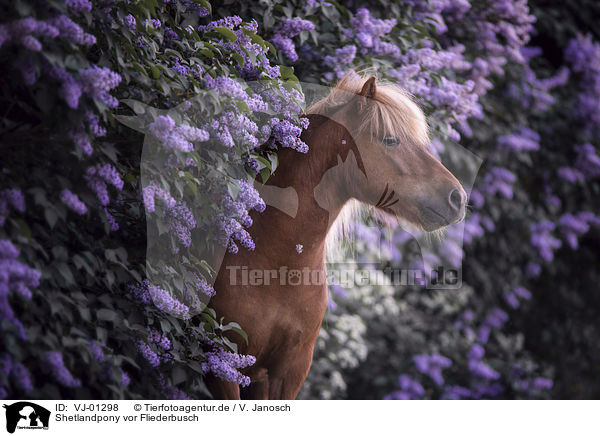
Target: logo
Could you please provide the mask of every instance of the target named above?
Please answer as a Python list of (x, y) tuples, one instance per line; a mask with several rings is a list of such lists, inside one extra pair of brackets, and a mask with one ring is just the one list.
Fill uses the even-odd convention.
[(6, 409), (6, 428), (9, 433), (14, 433), (16, 429), (48, 429), (50, 416), (51, 412), (43, 407), (34, 403), (22, 401), (9, 405), (2, 406)]

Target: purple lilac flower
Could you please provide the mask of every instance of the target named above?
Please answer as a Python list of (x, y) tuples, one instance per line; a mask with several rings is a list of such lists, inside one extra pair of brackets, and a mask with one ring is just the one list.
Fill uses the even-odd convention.
[(31, 379), (31, 375), (29, 371), (23, 364), (19, 363), (15, 363), (12, 367), (11, 376), (20, 391), (25, 392), (29, 392), (33, 390), (33, 384)]
[(9, 214), (11, 210), (15, 210), (21, 212), (21, 213), (25, 211), (25, 202), (24, 197), (20, 189), (6, 189), (4, 190), (0, 190), (0, 227), (4, 225), (6, 218)]
[(26, 340), (26, 335), (25, 330), (22, 324), (16, 317), (10, 305), (8, 297), (10, 293), (14, 293), (21, 298), (29, 300), (32, 296), (31, 288), (39, 286), (41, 274), (40, 272), (21, 263), (17, 259), (19, 252), (10, 241), (4, 240), (0, 240), (0, 318), (4, 319), (12, 324), (16, 328), (18, 337)]
[(156, 211), (155, 197), (158, 197), (161, 201), (163, 208), (160, 209), (160, 216), (166, 219), (171, 232), (183, 246), (188, 247), (191, 245), (191, 232), (197, 225), (193, 214), (187, 205), (183, 202), (174, 200), (169, 193), (155, 184), (151, 184), (143, 188), (142, 195), (145, 207), (147, 212), (151, 213)]
[(585, 177), (591, 179), (600, 177), (600, 156), (596, 154), (596, 150), (594, 146), (588, 143), (575, 147), (577, 155), (575, 166)]
[(405, 374), (401, 374), (398, 379), (398, 383), (401, 390), (393, 392), (389, 394), (382, 399), (387, 400), (406, 400), (421, 399), (425, 394), (425, 390), (421, 384), (418, 381), (414, 380), (409, 376)]
[(600, 125), (600, 44), (593, 41), (590, 35), (577, 35), (577, 37), (571, 40), (565, 52), (565, 58), (572, 66), (573, 71), (581, 75), (580, 86), (580, 90), (575, 107), (575, 114), (577, 118), (583, 122), (586, 129), (589, 133), (596, 131)]
[(173, 316), (184, 318), (184, 319), (189, 317), (189, 308), (185, 305), (171, 296), (169, 292), (151, 284), (148, 288), (148, 293), (154, 305), (160, 310)]
[(551, 389), (553, 386), (553, 382), (551, 379), (540, 377), (536, 377), (532, 382), (532, 387), (535, 389), (540, 390), (544, 390)]
[[(349, 45), (341, 48), (336, 49), (335, 56), (325, 56), (324, 60), (324, 64), (333, 68), (336, 74), (336, 78), (339, 79), (343, 77), (346, 74), (348, 66), (352, 63), (356, 55), (357, 49), (355, 45)], [(332, 81), (333, 77), (327, 79)]]
[(88, 345), (90, 351), (92, 355), (96, 362), (100, 363), (104, 363), (105, 357), (104, 353), (100, 344), (96, 341), (91, 340)]
[(80, 11), (84, 10), (87, 11), (91, 11), (92, 7), (92, 3), (88, 0), (66, 0), (65, 3), (74, 11)]
[(555, 229), (555, 225), (549, 221), (544, 220), (537, 223), (533, 223), (530, 227), (531, 237), (531, 243), (538, 251), (541, 258), (549, 262), (553, 260), (554, 256), (554, 251), (562, 246), (561, 241), (551, 235), (551, 232)]
[(303, 245), (301, 244), (297, 244), (295, 248), (296, 252), (300, 254), (303, 252)]
[(90, 46), (95, 44), (96, 40), (95, 36), (84, 32), (83, 29), (66, 15), (60, 15), (49, 20), (49, 24), (58, 29), (60, 36), (78, 45)]
[(67, 189), (64, 189), (61, 193), (60, 198), (63, 203), (70, 209), (77, 213), (77, 214), (82, 215), (87, 212), (87, 208), (84, 203), (79, 200), (78, 196)]
[(541, 267), (539, 264), (535, 263), (528, 263), (526, 267), (526, 275), (529, 277), (536, 277), (540, 275), (541, 273)]
[(85, 120), (89, 130), (93, 135), (97, 137), (103, 137), (106, 133), (106, 129), (100, 125), (100, 121), (98, 116), (92, 112), (88, 111), (85, 116)]
[(531, 296), (531, 292), (527, 289), (522, 287), (517, 287), (513, 289), (504, 293), (504, 298), (508, 305), (515, 309), (520, 306), (520, 299), (530, 300)]
[(59, 90), (59, 94), (70, 108), (74, 109), (78, 108), (79, 100), (82, 94), (82, 90), (79, 83), (70, 73), (59, 67), (54, 67), (49, 70), (49, 76), (61, 82), (61, 86)]
[(275, 30), (275, 35), (271, 41), (276, 48), (292, 61), (294, 62), (298, 60), (298, 58), (292, 38), (305, 31), (311, 31), (315, 28), (313, 23), (307, 20), (297, 17), (289, 19), (290, 18), (284, 18)]
[(256, 80), (263, 74), (272, 79), (274, 79), (280, 76), (280, 71), (279, 66), (271, 66), (268, 58), (266, 55), (268, 48), (253, 42), (251, 37), (247, 33), (257, 34), (258, 24), (254, 19), (244, 24), (238, 16), (233, 16), (212, 22), (207, 25), (198, 27), (198, 32), (203, 33), (215, 27), (222, 26), (230, 28), (236, 36), (236, 40), (227, 42), (219, 41), (219, 46), (231, 53), (236, 53), (242, 56), (242, 63), (236, 62), (236, 68), (244, 79), (249, 80)]
[(476, 376), (488, 380), (495, 380), (499, 378), (500, 374), (494, 370), (488, 365), (480, 361), (470, 360), (469, 363), (469, 370)]
[(140, 339), (136, 344), (137, 348), (139, 352), (142, 356), (150, 365), (154, 367), (158, 367), (161, 362), (160, 358), (150, 347), (147, 343)]
[(478, 344), (474, 344), (471, 348), (468, 354), (468, 359), (471, 360), (480, 360), (484, 357), (485, 352), (484, 348), (480, 345)]
[(503, 327), (503, 325), (509, 320), (508, 314), (496, 306), (495, 308), (491, 309), (484, 321), (484, 323), (492, 327), (499, 329)]
[(513, 198), (513, 188), (512, 186), (516, 180), (516, 176), (511, 172), (505, 168), (497, 167), (492, 167), (485, 176), (483, 182), (483, 191), (488, 195), (494, 195), (498, 193), (507, 198)]
[(117, 190), (122, 190), (123, 186), (123, 182), (117, 170), (112, 165), (108, 164), (101, 165), (100, 164), (88, 168), (85, 177), (89, 187), (96, 195), (99, 201), (102, 206), (107, 206), (110, 201), (107, 188), (107, 184), (113, 185)]
[(359, 8), (355, 15), (350, 21), (350, 28), (345, 30), (345, 36), (350, 39), (358, 42), (361, 54), (373, 56), (388, 56), (392, 58), (397, 58), (400, 54), (399, 48), (395, 45), (389, 42), (383, 41), (382, 38), (392, 30), (397, 25), (397, 20), (393, 18), (384, 20), (382, 19), (374, 19), (367, 8)]
[(75, 131), (68, 134), (77, 147), (83, 151), (83, 153), (89, 156), (92, 154), (93, 150), (92, 146), (90, 142), (88, 134), (84, 131)]
[(256, 362), (256, 358), (254, 356), (237, 354), (221, 350), (210, 352), (206, 355), (207, 361), (201, 365), (204, 372), (212, 372), (216, 376), (222, 380), (237, 383), (244, 387), (250, 385), (250, 378), (240, 373), (239, 369), (245, 368), (252, 365)]
[(132, 284), (133, 285), (128, 285), (127, 289), (131, 294), (133, 298), (143, 304), (150, 304), (152, 301), (148, 291), (149, 284), (148, 280), (144, 280), (140, 283)]
[(79, 71), (79, 79), (82, 91), (92, 98), (97, 99), (110, 107), (115, 107), (119, 104), (116, 98), (108, 93), (121, 82), (121, 76), (107, 68), (95, 66)]
[(444, 384), (444, 380), (442, 374), (442, 369), (452, 366), (452, 361), (446, 357), (438, 354), (434, 354), (432, 355), (417, 355), (413, 357), (413, 359), (418, 371), (429, 376), (436, 384), (440, 386)]
[(532, 151), (538, 150), (540, 146), (539, 147), (540, 138), (539, 134), (527, 128), (522, 126), (513, 134), (502, 136), (498, 138), (498, 144), (499, 148), (505, 150), (513, 152)]
[(81, 381), (73, 376), (69, 370), (65, 366), (62, 353), (58, 352), (45, 352), (44, 358), (48, 366), (48, 370), (58, 383), (66, 387), (74, 388), (81, 386)]
[(213, 286), (212, 286), (203, 279), (199, 278), (196, 274), (195, 276), (196, 280), (195, 286), (196, 284), (196, 289), (200, 291), (205, 295), (211, 297), (215, 295), (216, 295), (216, 293)]
[(442, 395), (441, 399), (454, 400), (459, 400), (465, 398), (470, 398), (472, 394), (470, 390), (464, 387), (458, 386), (446, 386)]
[(111, 231), (116, 231), (119, 229), (119, 225), (116, 221), (112, 214), (110, 213), (106, 207), (102, 207), (108, 224)]
[(129, 386), (131, 381), (129, 375), (124, 371), (122, 371), (121, 380), (121, 384), (123, 387), (127, 387)]
[(168, 149), (188, 152), (194, 149), (192, 142), (201, 141), (207, 141), (209, 138), (209, 133), (204, 130), (198, 128), (183, 124), (176, 126), (174, 121), (170, 116), (166, 115), (157, 117), (154, 122), (149, 125), (149, 131), (160, 140), (162, 145)]

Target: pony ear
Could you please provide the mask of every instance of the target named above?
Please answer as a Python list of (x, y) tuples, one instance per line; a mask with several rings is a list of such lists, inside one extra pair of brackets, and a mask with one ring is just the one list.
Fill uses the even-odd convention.
[(373, 99), (376, 93), (376, 78), (375, 76), (371, 76), (365, 83), (362, 88), (362, 89), (359, 94), (360, 95), (368, 99)]

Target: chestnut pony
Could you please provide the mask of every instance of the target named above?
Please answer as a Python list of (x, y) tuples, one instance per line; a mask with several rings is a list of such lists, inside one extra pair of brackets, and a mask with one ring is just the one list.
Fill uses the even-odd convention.
[[(216, 296), (209, 302), (219, 317), (239, 323), (248, 335), (248, 344), (238, 335), (230, 338), (238, 344), (239, 352), (256, 356), (256, 363), (243, 371), (252, 381), (243, 392), (244, 399), (295, 399), (311, 367), (314, 347), (328, 302), (328, 289), (325, 280), (314, 280), (325, 277), (325, 240), (334, 220), (348, 201), (355, 199), (410, 222), (429, 232), (464, 219), (466, 195), (458, 180), (427, 150), (428, 140), (427, 124), (423, 113), (405, 92), (393, 84), (376, 82), (375, 77), (366, 78), (351, 74), (338, 83), (328, 96), (306, 110), (310, 125), (301, 138), (310, 148), (305, 156), (286, 148), (278, 152), (279, 166), (265, 186), (258, 187), (267, 204), (265, 212), (251, 214), (254, 223), (250, 230), (256, 246), (254, 253), (241, 249), (239, 253), (225, 255), (215, 283)], [(216, 399), (240, 399), (240, 386), (209, 376), (205, 382)], [(259, 285), (244, 281), (243, 272), (246, 267), (246, 279), (249, 271), (310, 271), (299, 280), (283, 280), (281, 276), (264, 277)]]

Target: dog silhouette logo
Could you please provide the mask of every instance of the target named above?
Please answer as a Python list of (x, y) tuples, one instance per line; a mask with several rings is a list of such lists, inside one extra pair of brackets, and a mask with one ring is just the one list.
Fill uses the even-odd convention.
[(48, 429), (50, 416), (51, 412), (43, 407), (33, 403), (23, 401), (4, 406), (6, 415), (6, 428), (9, 433), (14, 433), (16, 429)]

